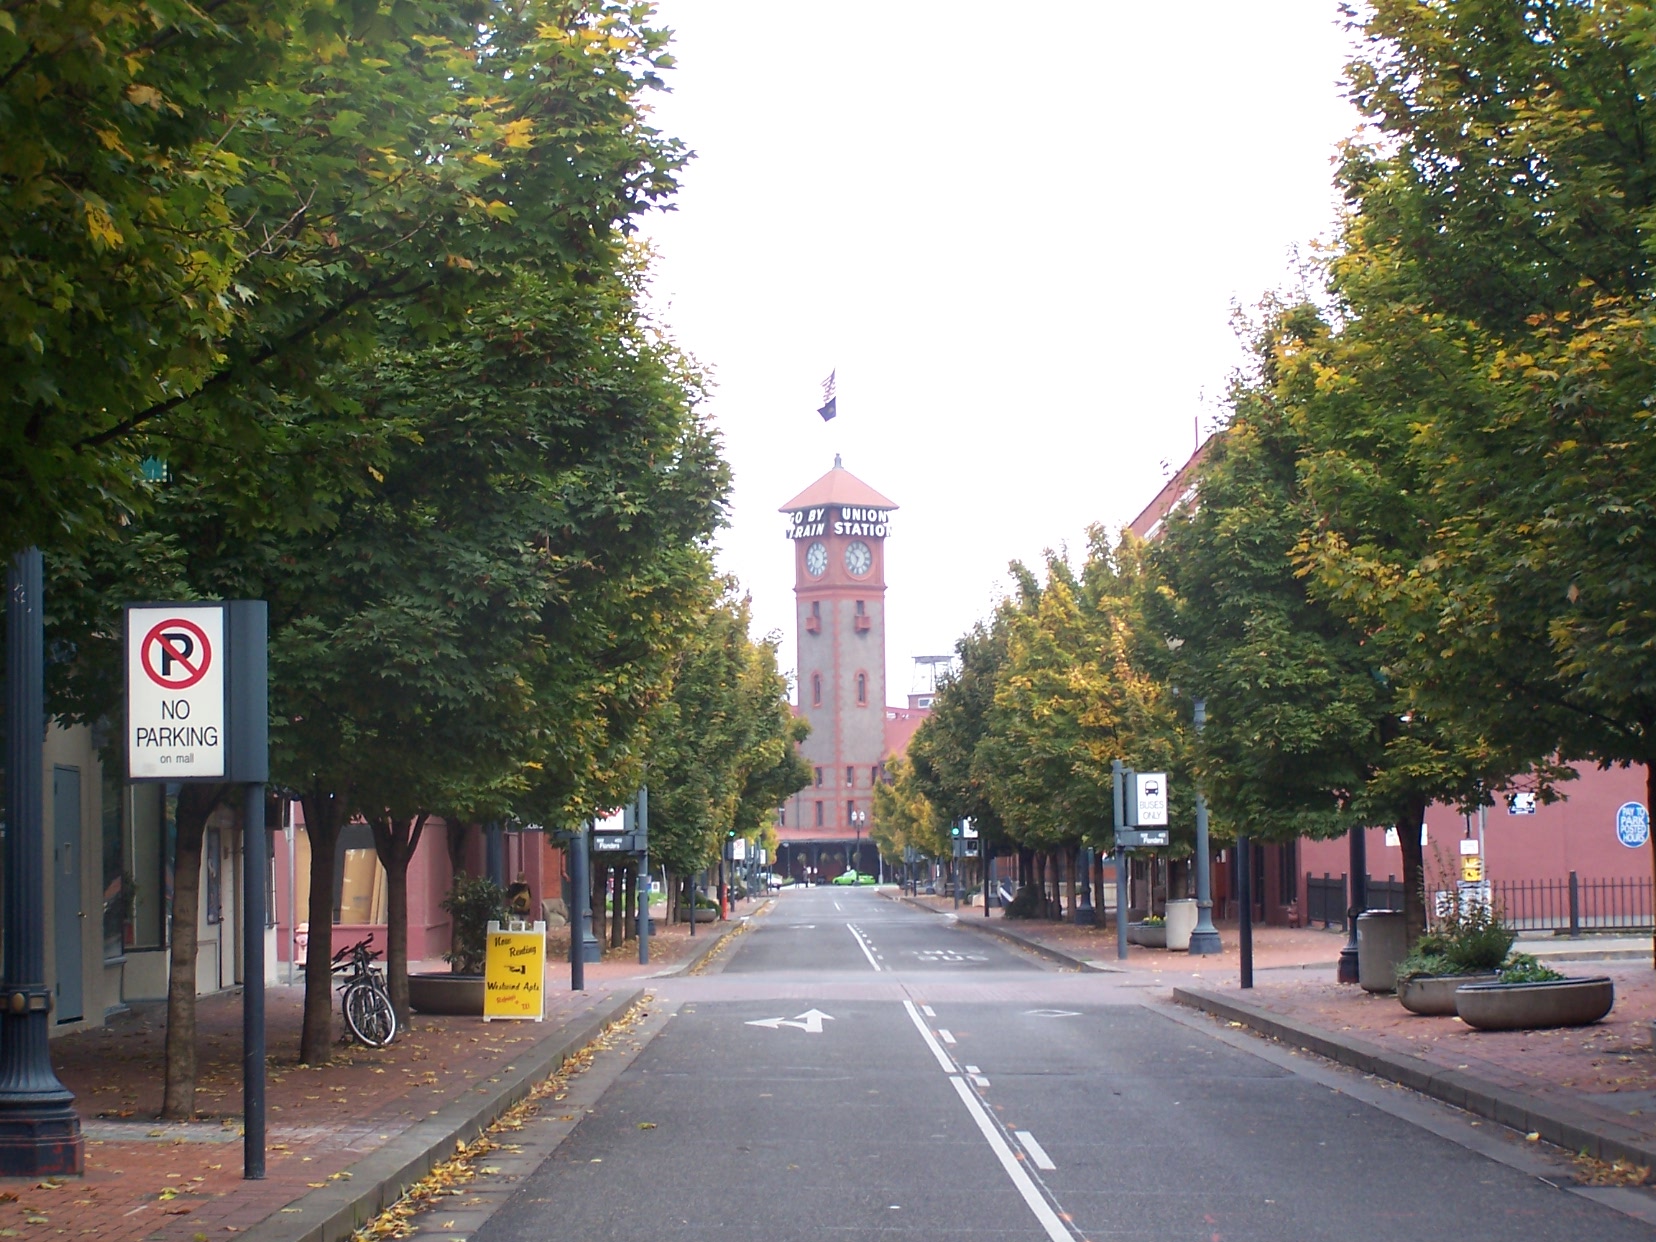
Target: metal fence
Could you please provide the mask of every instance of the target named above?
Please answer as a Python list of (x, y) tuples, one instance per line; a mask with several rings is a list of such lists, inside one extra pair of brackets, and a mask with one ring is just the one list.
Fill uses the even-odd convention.
[[(1493, 902), (1507, 926), (1519, 931), (1555, 931), (1578, 935), (1585, 931), (1651, 929), (1656, 923), (1656, 907), (1650, 878), (1611, 877), (1582, 879), (1573, 871), (1564, 879), (1495, 881), (1490, 887)], [(1346, 875), (1317, 877), (1306, 873), (1306, 922), (1346, 928)], [(1402, 882), (1388, 876), (1385, 881), (1367, 878), (1367, 909), (1402, 909), (1404, 889)]]
[(1492, 899), (1504, 922), (1514, 929), (1566, 931), (1575, 936), (1583, 931), (1649, 929), (1654, 925), (1651, 878), (1580, 878), (1572, 871), (1566, 879), (1499, 881), (1492, 883)]
[[(1305, 878), (1306, 906), (1306, 922), (1345, 929), (1347, 912), (1347, 875), (1332, 876), (1326, 873), (1321, 878), (1308, 873)], [(1404, 885), (1392, 875), (1381, 881), (1369, 875), (1366, 879), (1366, 908), (1400, 910), (1403, 906)]]

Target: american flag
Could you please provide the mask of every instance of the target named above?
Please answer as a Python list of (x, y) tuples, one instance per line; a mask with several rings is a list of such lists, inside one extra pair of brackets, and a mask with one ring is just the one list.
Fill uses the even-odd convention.
[(824, 421), (830, 421), (837, 416), (836, 397), (836, 368), (822, 384), (824, 404), (817, 411)]

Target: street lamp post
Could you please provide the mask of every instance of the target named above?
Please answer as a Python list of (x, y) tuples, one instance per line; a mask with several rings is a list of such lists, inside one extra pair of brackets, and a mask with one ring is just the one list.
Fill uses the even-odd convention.
[[(1196, 814), (1197, 924), (1191, 935), (1188, 952), (1193, 956), (1222, 953), (1222, 942), (1212, 920), (1208, 809), (1204, 793), (1198, 784), (1195, 798)], [(1206, 723), (1205, 699), (1197, 698), (1194, 702), (1194, 726), (1199, 735)]]

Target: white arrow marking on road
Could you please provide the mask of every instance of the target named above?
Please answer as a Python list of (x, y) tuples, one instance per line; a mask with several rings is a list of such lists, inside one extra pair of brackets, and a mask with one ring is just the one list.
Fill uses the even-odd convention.
[(823, 1022), (834, 1020), (832, 1016), (814, 1008), (791, 1020), (783, 1018), (774, 1018), (748, 1021), (744, 1024), (758, 1026), (776, 1030), (784, 1026), (795, 1028), (809, 1033), (818, 1034), (823, 1033)]
[(1057, 1018), (1073, 1016), (1080, 1016), (1079, 1012), (1053, 1009), (1042, 1009), (1038, 1010), (1026, 1011), (1025, 1016), (1032, 1016), (1044, 1018)]

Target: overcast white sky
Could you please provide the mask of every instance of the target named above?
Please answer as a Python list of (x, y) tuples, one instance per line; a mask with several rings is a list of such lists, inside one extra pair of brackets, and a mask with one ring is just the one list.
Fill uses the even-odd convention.
[[(1063, 6), (834, 0), (662, 0), (662, 19), (677, 32), (671, 95), (658, 97), (657, 122), (696, 151), (675, 210), (647, 226), (659, 255), (654, 297), (660, 317), (716, 377), (712, 412), (735, 472), (733, 526), (721, 536), (721, 563), (752, 591), (757, 632), (781, 631), (783, 667), (794, 667), (792, 560), (777, 507), (843, 457), (847, 468), (901, 505), (887, 546), (888, 702), (904, 703), (916, 654), (942, 653), (1005, 592), (1010, 560), (1038, 561), (1046, 547), (1078, 546), (1089, 522), (1118, 527), (1137, 513), (1193, 447), (1193, 419), (1214, 424), (1228, 375), (1242, 359), (1229, 311), (1289, 282), (1296, 250), (1328, 232), (1336, 210), (1330, 159), (1357, 122), (1339, 87), (1349, 43), (1333, 0), (1129, 4), (1094, 0)], [(818, 419), (819, 383), (838, 368), (838, 420)]]

